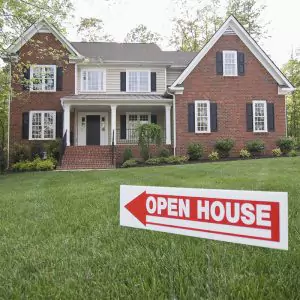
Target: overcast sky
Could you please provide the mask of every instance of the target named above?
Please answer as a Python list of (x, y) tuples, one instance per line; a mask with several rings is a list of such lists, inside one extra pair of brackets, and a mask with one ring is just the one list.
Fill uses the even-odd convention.
[[(117, 42), (122, 42), (127, 33), (133, 28), (140, 24), (145, 24), (150, 30), (158, 32), (167, 38), (171, 35), (172, 31), (171, 19), (176, 15), (177, 11), (174, 0), (75, 0), (75, 23), (79, 22), (80, 17), (97, 17), (104, 21), (106, 32), (112, 35)], [(270, 25), (268, 26), (270, 38), (263, 42), (263, 48), (280, 67), (290, 58), (292, 47), (300, 47), (300, 20), (299, 16), (300, 8), (300, 0), (287, 0), (283, 1), (275, 0), (260, 0), (260, 3), (266, 4), (267, 8), (264, 16), (266, 21), (270, 21)], [(79, 41), (74, 26), (68, 26), (69, 40), (74, 41)], [(163, 49), (169, 48), (164, 44)], [(110, 2), (116, 2), (111, 4)]]

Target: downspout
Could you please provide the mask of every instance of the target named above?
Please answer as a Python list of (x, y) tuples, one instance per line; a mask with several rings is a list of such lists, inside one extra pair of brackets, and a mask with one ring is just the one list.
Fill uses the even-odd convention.
[(8, 103), (8, 108), (7, 125), (7, 169), (9, 168), (10, 160), (10, 120), (11, 108), (12, 90), (12, 76), (11, 71), (12, 73), (11, 60), (9, 63), (9, 86)]
[(167, 94), (171, 95), (173, 100), (173, 155), (176, 156), (176, 98), (175, 93), (170, 93), (167, 88)]

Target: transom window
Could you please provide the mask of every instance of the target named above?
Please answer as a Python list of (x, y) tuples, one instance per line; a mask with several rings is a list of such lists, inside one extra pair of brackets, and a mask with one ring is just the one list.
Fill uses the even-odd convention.
[(148, 71), (128, 71), (127, 74), (127, 78), (126, 83), (127, 81), (127, 86), (126, 88), (127, 92), (150, 92), (150, 72)]
[(127, 139), (135, 141), (138, 139), (138, 135), (136, 130), (139, 125), (145, 124), (149, 124), (151, 120), (151, 114), (149, 113), (128, 113), (127, 116)]
[(254, 132), (267, 132), (267, 105), (266, 101), (253, 101), (253, 122)]
[(106, 74), (104, 70), (82, 70), (81, 73), (81, 77), (82, 81), (81, 88), (82, 91), (91, 92), (100, 92), (105, 91), (105, 88)]
[(32, 91), (56, 91), (56, 66), (54, 65), (34, 65), (36, 66), (31, 66), (30, 70), (31, 90)]
[(208, 100), (198, 100), (196, 101), (195, 102), (195, 132), (198, 133), (206, 133), (211, 131), (210, 124), (210, 101)]
[(226, 76), (236, 76), (238, 75), (237, 68), (237, 51), (223, 51), (223, 75)]
[(52, 140), (56, 138), (56, 112), (54, 111), (31, 111), (30, 114), (30, 120), (29, 139), (32, 140)]

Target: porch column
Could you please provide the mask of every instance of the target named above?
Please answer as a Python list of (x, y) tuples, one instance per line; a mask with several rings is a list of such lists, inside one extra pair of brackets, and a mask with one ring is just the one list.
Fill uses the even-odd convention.
[(116, 133), (117, 135), (116, 130), (116, 111), (117, 105), (111, 105), (111, 139), (113, 139), (112, 142), (113, 142), (115, 146), (116, 144)]
[(169, 105), (165, 105), (165, 120), (166, 124), (165, 122), (166, 132), (166, 144), (169, 145), (171, 144), (171, 106)]
[(63, 109), (64, 107), (63, 124), (63, 136), (67, 131), (66, 138), (66, 145), (69, 146), (70, 146), (70, 105), (68, 105), (64, 104)]

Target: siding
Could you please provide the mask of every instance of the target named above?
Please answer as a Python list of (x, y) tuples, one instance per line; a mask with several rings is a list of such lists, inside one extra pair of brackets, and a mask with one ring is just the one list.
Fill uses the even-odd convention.
[[(101, 68), (106, 69), (106, 93), (114, 94), (118, 94), (125, 93), (120, 91), (120, 72), (126, 72), (126, 68), (125, 67), (106, 66), (100, 66), (97, 68)], [(143, 70), (149, 70), (152, 72), (156, 72), (157, 74), (157, 92), (151, 94), (160, 94), (160, 95), (164, 94), (166, 90), (165, 73), (165, 68), (141, 68), (134, 67), (130, 68), (127, 68), (128, 70), (132, 69), (134, 70), (138, 69)], [(98, 67), (92, 66), (78, 66), (77, 85), (77, 89), (78, 93), (80, 93), (81, 87), (81, 70), (87, 68), (95, 69)]]
[(169, 86), (173, 84), (174, 82), (180, 75), (183, 71), (182, 69), (175, 69), (177, 70), (171, 69), (167, 69), (167, 85)]

